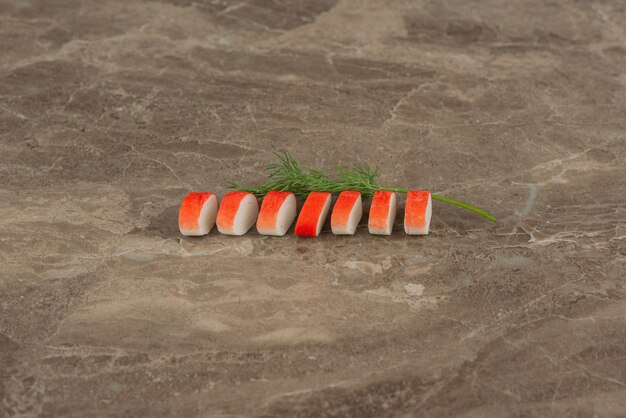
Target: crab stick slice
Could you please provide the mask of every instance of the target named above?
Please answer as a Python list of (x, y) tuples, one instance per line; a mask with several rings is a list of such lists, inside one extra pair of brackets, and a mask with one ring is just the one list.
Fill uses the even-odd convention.
[(281, 236), (285, 235), (287, 231), (293, 222), (297, 213), (296, 199), (294, 194), (290, 192), (278, 191), (270, 191), (263, 200), (256, 226), (259, 233), (263, 235)]
[(429, 228), (432, 212), (432, 204), (431, 193), (427, 191), (412, 190), (408, 192), (405, 207), (404, 224), (405, 232), (410, 235), (427, 235), (429, 232)]
[(297, 220), (295, 228), (295, 233), (297, 236), (310, 237), (317, 237), (321, 230), (327, 216), (331, 202), (331, 194), (327, 192), (311, 192), (308, 196), (302, 208)]
[(185, 236), (200, 236), (208, 234), (215, 224), (216, 216), (218, 209), (218, 200), (215, 194), (207, 192), (190, 192), (184, 199), (180, 207), (178, 220), (180, 233)]
[(370, 209), (369, 216), (368, 227), (370, 234), (383, 235), (391, 235), (393, 225), (396, 215), (396, 196), (394, 192), (382, 190), (379, 190), (374, 193)]
[(228, 235), (243, 235), (254, 225), (259, 211), (258, 200), (254, 194), (246, 192), (229, 192), (223, 198), (217, 216), (217, 226), (220, 233)]
[(333, 234), (338, 235), (353, 235), (362, 216), (363, 212), (361, 193), (356, 191), (344, 191), (340, 193), (334, 206), (331, 217), (331, 226)]

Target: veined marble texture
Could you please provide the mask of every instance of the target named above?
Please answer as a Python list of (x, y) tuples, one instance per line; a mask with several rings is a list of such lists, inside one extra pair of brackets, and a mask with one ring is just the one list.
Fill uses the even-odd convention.
[[(626, 415), (626, 7), (625, 1), (373, 0), (112, 0), (0, 0), (0, 417), (88, 417), (340, 417), (622, 417)], [(405, 236), (400, 209), (392, 237), (369, 236), (365, 217), (355, 236), (333, 236), (327, 224), (318, 239), (264, 237), (253, 231), (242, 237), (221, 236), (215, 231), (203, 238), (181, 238), (177, 226), (178, 205), (189, 190), (224, 193), (227, 179), (253, 184), (261, 181), (275, 151), (289, 151), (306, 165), (328, 170), (360, 160), (379, 165), (382, 185), (425, 189), (482, 207), (499, 217), (495, 224), (461, 209), (435, 201), (429, 237)]]

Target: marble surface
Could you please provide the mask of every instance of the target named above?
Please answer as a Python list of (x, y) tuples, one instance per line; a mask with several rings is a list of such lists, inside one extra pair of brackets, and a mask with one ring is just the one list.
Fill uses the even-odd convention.
[[(0, 0), (0, 416), (134, 417), (347, 416), (501, 417), (626, 416), (626, 5), (623, 1), (313, 0), (161, 0)], [(225, 193), (226, 179), (250, 183), (263, 180), (263, 166), (273, 161), (272, 151), (290, 151), (307, 165), (327, 169), (361, 159), (380, 165), (382, 184), (425, 189), (482, 206), (499, 217), (496, 224), (436, 201), (429, 237), (406, 237), (399, 221), (391, 237), (370, 236), (363, 224), (354, 237), (333, 236), (327, 225), (319, 239), (261, 237), (254, 231), (243, 237), (182, 238), (177, 231), (177, 205), (190, 189)]]

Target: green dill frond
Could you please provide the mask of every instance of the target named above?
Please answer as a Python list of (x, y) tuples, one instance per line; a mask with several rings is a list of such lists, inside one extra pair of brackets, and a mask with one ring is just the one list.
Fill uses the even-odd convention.
[[(261, 199), (269, 192), (273, 190), (293, 192), (297, 197), (306, 197), (311, 191), (321, 191), (335, 193), (347, 190), (359, 191), (366, 198), (372, 196), (377, 190), (388, 190), (405, 194), (409, 190), (379, 186), (377, 182), (379, 175), (379, 170), (377, 166), (373, 167), (364, 162), (354, 164), (348, 168), (337, 167), (336, 172), (338, 179), (333, 181), (325, 172), (314, 168), (303, 170), (297, 160), (287, 152), (283, 153), (273, 153), (280, 160), (265, 167), (269, 180), (256, 187), (247, 187), (231, 181), (227, 181), (227, 187), (232, 190), (251, 192)], [(463, 202), (431, 194), (433, 199), (441, 201), (469, 210), (495, 222), (496, 218), (492, 215), (483, 210)]]

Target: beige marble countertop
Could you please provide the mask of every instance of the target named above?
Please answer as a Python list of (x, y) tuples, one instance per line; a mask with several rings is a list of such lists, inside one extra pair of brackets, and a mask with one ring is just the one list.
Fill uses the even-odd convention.
[[(623, 1), (311, 0), (162, 0), (0, 0), (0, 416), (135, 417), (348, 416), (499, 417), (626, 416), (626, 5)], [(318, 239), (260, 237), (255, 231), (241, 237), (181, 238), (177, 229), (177, 207), (188, 190), (205, 190), (225, 194), (225, 180), (258, 183), (274, 151), (289, 151), (308, 165), (327, 169), (361, 159), (380, 165), (382, 184), (422, 188), (484, 207), (499, 217), (496, 224), (436, 201), (429, 237), (406, 237), (399, 221), (391, 237), (370, 236), (362, 225), (354, 237), (333, 236), (327, 226)]]

